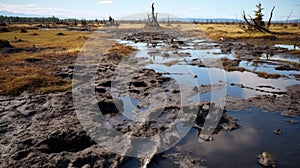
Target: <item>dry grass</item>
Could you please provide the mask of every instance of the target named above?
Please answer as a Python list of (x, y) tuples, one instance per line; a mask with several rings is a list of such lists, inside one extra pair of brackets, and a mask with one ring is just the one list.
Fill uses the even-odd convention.
[(129, 55), (136, 51), (137, 51), (137, 49), (131, 46), (128, 46), (117, 43), (116, 42), (113, 46), (106, 50), (107, 51), (103, 54), (110, 54), (112, 53), (120, 55), (124, 57)]
[(30, 74), (28, 75), (27, 75), (15, 77), (11, 80), (2, 85), (2, 87), (0, 91), (0, 94), (9, 95), (18, 95), (25, 91), (33, 92), (37, 94), (47, 93), (52, 92), (63, 91), (67, 90), (71, 88), (71, 81), (67, 80), (64, 80), (58, 77), (48, 76), (47, 76), (43, 74)]
[[(8, 40), (11, 44), (12, 45), (16, 47), (30, 47), (34, 46), (40, 48), (65, 48), (69, 49), (80, 48), (83, 46), (86, 41), (86, 39), (90, 37), (91, 33), (87, 32), (74, 31), (58, 30), (33, 30), (29, 29), (26, 33), (20, 33), (20, 31), (14, 31), (10, 32), (0, 33), (0, 39)], [(60, 36), (56, 34), (61, 33), (66, 34), (62, 36)], [(24, 42), (19, 42), (14, 39), (20, 39)], [(33, 35), (35, 34), (33, 33), (37, 34), (39, 35)]]
[(260, 77), (267, 79), (268, 78), (275, 79), (277, 79), (283, 76), (279, 74), (271, 74), (264, 72), (253, 72), (255, 73)]
[[(271, 31), (282, 34), (280, 35), (275, 35), (266, 33), (258, 32), (247, 33), (239, 27), (239, 24), (199, 24), (198, 26), (200, 30), (204, 32), (208, 37), (212, 39), (217, 40), (221, 38), (228, 39), (266, 39), (275, 38), (280, 39), (280, 42), (280, 43), (285, 44), (293, 43), (293, 41), (289, 40), (295, 38), (295, 36), (300, 36), (300, 29), (291, 25), (289, 25), (285, 27), (278, 25), (272, 25), (270, 28)], [(279, 42), (277, 39), (276, 43), (278, 43)], [(288, 32), (289, 34), (286, 33)]]
[(163, 63), (165, 66), (169, 67), (174, 65), (180, 62), (179, 60), (174, 60), (167, 62)]
[[(9, 95), (13, 96), (18, 95), (25, 91), (31, 92), (36, 94), (40, 94), (67, 90), (71, 88), (72, 84), (71, 80), (64, 79), (52, 75), (53, 70), (59, 65), (69, 64), (76, 59), (77, 55), (92, 33), (87, 32), (52, 30), (39, 30), (27, 29), (27, 33), (22, 33), (17, 29), (11, 32), (0, 33), (0, 39), (8, 40), (12, 46), (17, 49), (28, 49), (30, 50), (19, 52), (10, 52), (0, 51), (0, 95)], [(66, 35), (60, 36), (56, 35), (61, 32)]]
[(222, 58), (221, 57), (220, 62), (223, 66), (224, 69), (229, 72), (234, 71), (238, 71), (242, 72), (246, 71), (246, 69), (238, 66), (234, 65), (233, 64), (232, 60), (231, 60), (227, 58)]

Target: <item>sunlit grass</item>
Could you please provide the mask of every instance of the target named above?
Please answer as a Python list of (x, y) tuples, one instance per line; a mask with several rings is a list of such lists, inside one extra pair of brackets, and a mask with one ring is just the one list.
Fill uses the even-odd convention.
[[(71, 80), (63, 79), (53, 75), (53, 71), (58, 65), (62, 65), (66, 62), (71, 62), (76, 59), (76, 56), (89, 38), (92, 33), (75, 31), (51, 30), (44, 30), (28, 29), (26, 33), (22, 33), (18, 30), (10, 32), (0, 33), (0, 39), (8, 40), (13, 47), (17, 49), (28, 49), (28, 51), (16, 52), (9, 52), (1, 51), (0, 56), (0, 95), (18, 95), (25, 91), (31, 92), (37, 94), (49, 93), (50, 92), (65, 91), (71, 88)], [(56, 35), (59, 33), (65, 34), (61, 36)]]
[(115, 44), (110, 47), (110, 48), (106, 50), (105, 54), (110, 54), (112, 53), (120, 55), (125, 57), (126, 56), (127, 56), (136, 51), (137, 51), (137, 49), (131, 46), (128, 46), (117, 43), (115, 43)]
[[(228, 39), (258, 39), (271, 38), (275, 37), (280, 39), (281, 38), (294, 38), (289, 36), (292, 36), (290, 35), (286, 35), (283, 33), (293, 33), (298, 36), (300, 35), (300, 29), (297, 27), (290, 25), (286, 26), (276, 25), (272, 25), (270, 26), (270, 30), (277, 33), (281, 33), (281, 35), (264, 33), (262, 32), (250, 32), (252, 33), (246, 32), (240, 28), (239, 24), (198, 24), (198, 28), (211, 38), (217, 40), (221, 38)], [(288, 41), (292, 42), (294, 41), (286, 40)], [(283, 41), (283, 43), (287, 43), (285, 42)]]
[[(52, 48), (50, 47), (66, 48), (70, 49), (75, 48), (82, 47), (86, 41), (86, 39), (90, 37), (91, 33), (87, 32), (74, 31), (60, 30), (33, 30), (29, 29), (27, 33), (20, 33), (20, 31), (14, 31), (10, 32), (0, 33), (0, 39), (8, 40), (13, 46), (18, 47), (32, 47), (34, 46), (40, 48), (47, 48), (45, 47)], [(60, 36), (56, 34), (61, 33), (66, 34), (61, 36)], [(23, 41), (21, 42), (17, 42), (16, 40), (20, 39)], [(34, 33), (39, 34), (37, 35), (33, 35)]]

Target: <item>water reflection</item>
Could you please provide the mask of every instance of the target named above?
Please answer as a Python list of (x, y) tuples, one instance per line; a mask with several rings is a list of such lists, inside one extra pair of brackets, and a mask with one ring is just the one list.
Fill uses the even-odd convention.
[(276, 44), (278, 45), (274, 45), (276, 46), (274, 47), (285, 48), (289, 50), (300, 50), (300, 47), (295, 45), (288, 45), (280, 44)]
[[(279, 167), (297, 167), (300, 162), (298, 158), (300, 155), (300, 134), (298, 134), (299, 127), (285, 121), (285, 118), (278, 114), (265, 113), (261, 110), (253, 108), (251, 109), (240, 111), (232, 111), (228, 113), (235, 118), (239, 119), (239, 123), (242, 127), (239, 129), (232, 132), (221, 132), (214, 136), (214, 141), (211, 142), (199, 143), (197, 137), (198, 132), (194, 129), (174, 148), (165, 153), (172, 153), (179, 146), (183, 153), (189, 151), (196, 158), (202, 158), (206, 160), (208, 167), (259, 167), (256, 156), (263, 151), (269, 151), (276, 157), (279, 162)], [(283, 135), (277, 135), (272, 132), (278, 128), (284, 131)], [(297, 117), (298, 121), (300, 117)]]
[(271, 74), (279, 74), (291, 77), (294, 75), (292, 74), (300, 74), (299, 71), (294, 71), (280, 70), (276, 70), (276, 65), (273, 64), (275, 63), (255, 63), (252, 61), (241, 61), (239, 67), (241, 67), (247, 69), (251, 71), (264, 72)]
[[(300, 81), (295, 80), (293, 74), (299, 74), (299, 71), (281, 71), (275, 70), (275, 65), (264, 63), (255, 67), (251, 61), (241, 61), (240, 67), (253, 71), (260, 71), (268, 73), (277, 73), (288, 76), (292, 79), (285, 79), (281, 78), (277, 79), (266, 79), (259, 77), (255, 74), (250, 72), (226, 72), (221, 68), (215, 68), (208, 65), (205, 67), (200, 67), (197, 65), (190, 65), (190, 62), (194, 60), (201, 62), (206, 66), (202, 61), (206, 59), (212, 59), (216, 60), (222, 58), (235, 59), (234, 54), (221, 54), (221, 52), (217, 45), (204, 40), (191, 40), (186, 48), (182, 47), (177, 50), (170, 50), (166, 44), (160, 44), (166, 46), (158, 48), (147, 47), (147, 43), (134, 43), (134, 42), (118, 40), (119, 43), (130, 45), (139, 49), (135, 57), (138, 59), (143, 59), (139, 63), (147, 68), (163, 73), (167, 72), (169, 73), (163, 74), (174, 79), (180, 84), (185, 86), (181, 88), (193, 88), (194, 86), (207, 85), (225, 84), (227, 87), (226, 91), (229, 96), (234, 96), (240, 98), (248, 98), (260, 95), (271, 94), (270, 92), (284, 92), (289, 85), (300, 84)], [(194, 98), (201, 98), (201, 100), (210, 100), (212, 94), (208, 93), (200, 93), (197, 95), (191, 95), (191, 100), (198, 100)], [(237, 87), (236, 85), (232, 86), (232, 83), (245, 85), (246, 88)], [(259, 85), (268, 86), (262, 89), (258, 87)], [(288, 58), (279, 57), (278, 58), (286, 60)], [(272, 59), (276, 59), (276, 56), (272, 56)], [(223, 77), (225, 73), (226, 78)], [(192, 46), (192, 49), (188, 48)], [(292, 61), (296, 61), (293, 58)]]

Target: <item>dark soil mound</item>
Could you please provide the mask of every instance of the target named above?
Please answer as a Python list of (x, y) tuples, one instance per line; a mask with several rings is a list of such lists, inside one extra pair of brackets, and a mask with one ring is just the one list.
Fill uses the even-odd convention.
[(13, 46), (8, 42), (10, 41), (0, 39), (0, 48), (11, 47)]
[(62, 33), (57, 33), (58, 36), (64, 36), (66, 34)]

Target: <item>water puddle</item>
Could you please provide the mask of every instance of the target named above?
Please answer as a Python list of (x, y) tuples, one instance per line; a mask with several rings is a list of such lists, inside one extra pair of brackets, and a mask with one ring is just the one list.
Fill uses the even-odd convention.
[[(273, 154), (278, 161), (278, 167), (298, 167), (299, 163), (300, 149), (300, 135), (298, 132), (300, 125), (287, 122), (292, 118), (286, 118), (277, 113), (266, 113), (259, 109), (252, 108), (254, 109), (250, 109), (239, 111), (232, 111), (228, 112), (233, 118), (237, 118), (241, 127), (240, 129), (230, 132), (221, 131), (221, 132), (213, 136), (214, 140), (211, 142), (198, 143), (198, 132), (196, 129), (192, 129), (186, 137), (175, 147), (164, 153), (175, 153), (179, 146), (182, 153), (190, 152), (194, 158), (200, 158), (205, 159), (208, 167), (259, 167), (258, 160), (256, 156), (264, 151), (267, 151)], [(272, 131), (279, 129), (283, 131), (283, 135), (277, 135)], [(297, 117), (292, 120), (299, 120), (300, 117)]]
[(300, 47), (299, 46), (289, 45), (280, 44), (276, 44), (275, 47), (284, 48), (290, 50), (300, 50)]
[(261, 60), (274, 61), (283, 61), (295, 63), (299, 63), (300, 62), (300, 58), (291, 56), (281, 55), (280, 54), (272, 56), (267, 56), (267, 54), (262, 54), (261, 58), (260, 58)]
[[(232, 60), (236, 59), (234, 54), (221, 54), (221, 51), (217, 44), (204, 40), (197, 40), (187, 40), (186, 45), (182, 46), (178, 49), (171, 49), (167, 44), (159, 43), (159, 47), (149, 47), (149, 44), (145, 43), (137, 43), (129, 41), (117, 40), (120, 43), (136, 47), (140, 51), (136, 53), (135, 57), (142, 60), (140, 64), (148, 69), (152, 69), (157, 72), (162, 73), (166, 76), (175, 79), (178, 84), (184, 86), (181, 88), (191, 88), (198, 87), (202, 85), (215, 85), (222, 84), (226, 86), (227, 95), (242, 98), (248, 98), (260, 95), (270, 95), (276, 93), (281, 93), (285, 91), (287, 87), (296, 84), (300, 84), (300, 82), (295, 79), (294, 75), (299, 73), (299, 71), (275, 70), (278, 63), (274, 63), (266, 61), (262, 61), (262, 63), (255, 63), (252, 61), (241, 61), (239, 66), (250, 71), (263, 72), (271, 74), (280, 74), (286, 77), (285, 78), (273, 79), (264, 79), (253, 73), (249, 72), (240, 72), (236, 71), (232, 72), (225, 72), (223, 69), (210, 67), (199, 63), (206, 59), (210, 59), (217, 60), (222, 58), (226, 58)], [(200, 99), (201, 100), (208, 100), (212, 97), (210, 92), (201, 93), (201, 89), (199, 94), (192, 95), (188, 98), (192, 101)], [(299, 58), (289, 58), (278, 56), (273, 56), (269, 59), (280, 59), (284, 61), (299, 62)], [(261, 59), (265, 59), (263, 55)], [(262, 85), (267, 87), (259, 87)], [(238, 87), (242, 85), (243, 87)]]
[(294, 78), (295, 73), (296, 74), (300, 74), (300, 72), (299, 71), (291, 70), (276, 70), (276, 67), (280, 67), (279, 66), (271, 62), (261, 62), (245, 61), (241, 61), (239, 65), (239, 67), (241, 67), (251, 71), (261, 72), (265, 72), (271, 74), (279, 74), (285, 76), (289, 78)]

